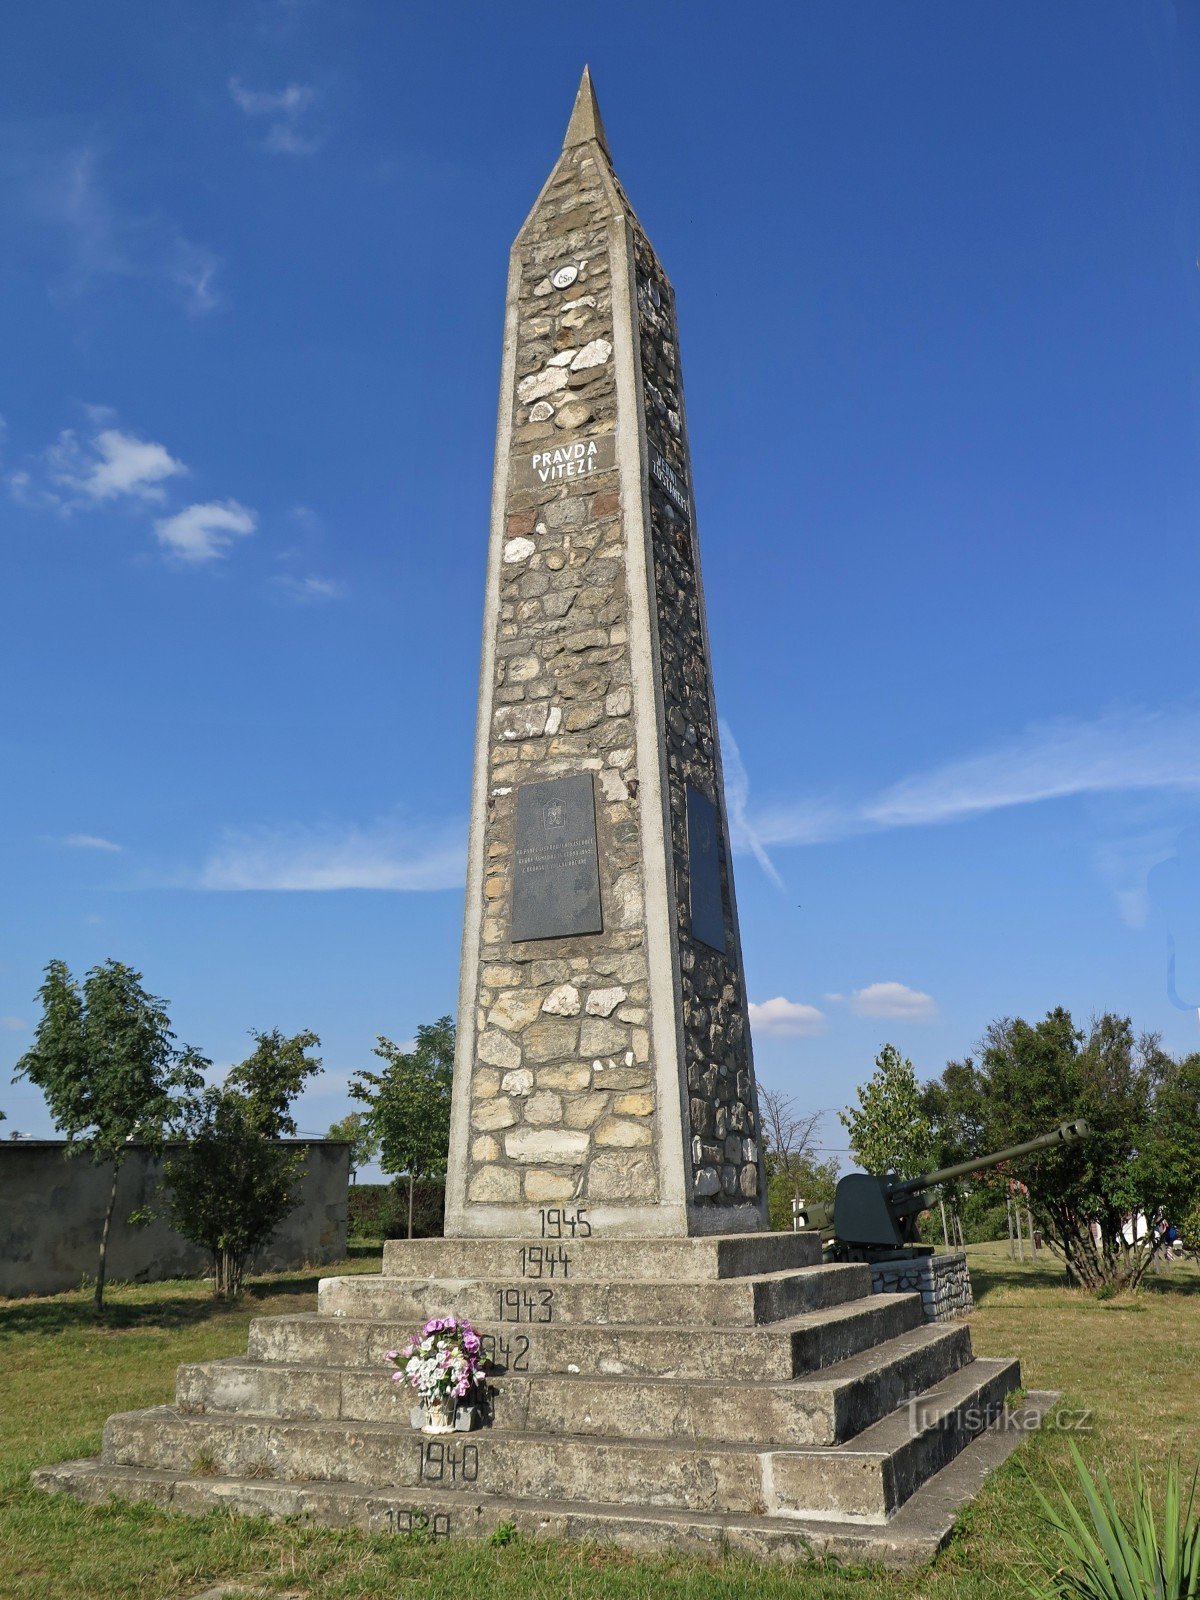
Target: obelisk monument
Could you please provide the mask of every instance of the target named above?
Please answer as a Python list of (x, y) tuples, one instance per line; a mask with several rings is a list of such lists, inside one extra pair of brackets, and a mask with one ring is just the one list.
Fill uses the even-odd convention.
[(753, 1230), (766, 1225), (762, 1151), (701, 577), (673, 290), (615, 175), (590, 76), (585, 69), (559, 158), (511, 248), (486, 587), (446, 1217), (447, 1236), (680, 1236)]

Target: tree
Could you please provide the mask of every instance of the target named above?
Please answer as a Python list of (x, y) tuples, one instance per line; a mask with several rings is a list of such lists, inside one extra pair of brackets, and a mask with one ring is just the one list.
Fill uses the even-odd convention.
[(877, 1057), (872, 1078), (857, 1090), (859, 1106), (838, 1114), (850, 1134), (852, 1153), (861, 1166), (873, 1173), (897, 1172), (901, 1177), (913, 1177), (930, 1167), (932, 1140), (929, 1122), (922, 1108), (921, 1097), (912, 1063), (892, 1044), (885, 1044)]
[(793, 1226), (793, 1200), (831, 1202), (838, 1174), (837, 1158), (818, 1162), (812, 1147), (813, 1137), (823, 1113), (800, 1113), (791, 1098), (760, 1084), (759, 1095), (768, 1183), (768, 1204), (771, 1227), (785, 1231)]
[(412, 1238), (414, 1186), (418, 1178), (444, 1175), (448, 1159), (455, 1031), (453, 1019), (446, 1015), (435, 1023), (419, 1025), (414, 1048), (407, 1052), (382, 1035), (374, 1052), (387, 1063), (382, 1072), (359, 1071), (350, 1082), (351, 1096), (367, 1104), (366, 1118), (379, 1143), (381, 1164), (386, 1172), (406, 1175), (408, 1191), (408, 1236)]
[(350, 1162), (352, 1174), (370, 1161), (378, 1154), (379, 1142), (367, 1114), (360, 1111), (349, 1112), (344, 1118), (332, 1123), (326, 1136), (331, 1139), (345, 1140), (351, 1143)]
[(246, 1265), (265, 1244), (296, 1203), (296, 1186), (304, 1168), (304, 1151), (289, 1150), (281, 1140), (297, 1131), (290, 1107), (308, 1079), (322, 1068), (320, 1059), (308, 1053), (321, 1043), (315, 1033), (303, 1032), (289, 1038), (277, 1031), (252, 1034), (257, 1047), (248, 1059), (230, 1071), (221, 1087), (209, 1087), (189, 1101), (185, 1125), (187, 1145), (165, 1163), (164, 1178), (172, 1224), (181, 1235), (208, 1252), (213, 1264), (215, 1298), (235, 1300), (241, 1291)]
[(1069, 1012), (1057, 1007), (1034, 1026), (1021, 1019), (1000, 1019), (988, 1027), (977, 1063), (951, 1064), (972, 1069), (958, 1080), (963, 1099), (974, 1102), (969, 1113), (971, 1156), (1025, 1141), (1064, 1121), (1084, 1117), (1092, 1130), (1088, 1140), (1009, 1161), (991, 1182), (1014, 1180), (1027, 1188), (1029, 1207), (1049, 1247), (1063, 1260), (1073, 1278), (1088, 1287), (1137, 1288), (1162, 1245), (1159, 1220), (1184, 1218), (1200, 1195), (1200, 1055), (1177, 1061), (1162, 1051), (1155, 1035), (1135, 1037), (1130, 1020), (1110, 1013), (1093, 1020), (1086, 1031), (1077, 1028)]
[(96, 1164), (112, 1163), (113, 1177), (101, 1233), (94, 1301), (97, 1313), (103, 1309), (108, 1247), (121, 1170), (129, 1145), (136, 1142), (160, 1151), (167, 1129), (181, 1113), (182, 1096), (200, 1087), (202, 1059), (192, 1049), (175, 1050), (165, 1003), (142, 988), (142, 974), (112, 959), (89, 970), (80, 988), (63, 961), (49, 962), (39, 994), (43, 1010), (32, 1047), (18, 1062), (15, 1077), (28, 1079), (42, 1090), (56, 1126), (68, 1140), (68, 1155), (87, 1155)]
[[(976, 1069), (972, 1061), (949, 1061), (940, 1079), (927, 1082), (920, 1091), (921, 1111), (930, 1128), (930, 1165), (940, 1168), (955, 1165), (980, 1153), (985, 1147), (979, 1103), (979, 1089)], [(974, 1180), (954, 1180), (940, 1186), (943, 1200), (949, 1205), (955, 1229), (962, 1236), (962, 1222), (960, 1214), (970, 1199)], [(942, 1214), (945, 1227), (945, 1207), (943, 1203)]]
[(244, 1062), (232, 1068), (226, 1079), (227, 1088), (241, 1093), (245, 1101), (247, 1115), (265, 1137), (276, 1139), (296, 1136), (297, 1126), (290, 1112), (291, 1104), (302, 1091), (307, 1080), (322, 1070), (321, 1058), (310, 1056), (308, 1052), (320, 1046), (320, 1038), (308, 1030), (287, 1038), (276, 1028), (269, 1033), (250, 1032), (257, 1048)]

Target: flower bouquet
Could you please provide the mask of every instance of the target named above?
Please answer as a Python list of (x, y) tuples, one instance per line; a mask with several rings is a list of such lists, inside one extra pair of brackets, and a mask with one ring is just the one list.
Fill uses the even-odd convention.
[(412, 1424), (426, 1432), (465, 1431), (473, 1427), (478, 1415), (477, 1399), (481, 1399), (487, 1382), (480, 1337), (467, 1321), (451, 1317), (430, 1319), (419, 1334), (413, 1335), (402, 1349), (385, 1352), (396, 1369), (392, 1374), (392, 1382), (408, 1382), (421, 1399), (411, 1414)]

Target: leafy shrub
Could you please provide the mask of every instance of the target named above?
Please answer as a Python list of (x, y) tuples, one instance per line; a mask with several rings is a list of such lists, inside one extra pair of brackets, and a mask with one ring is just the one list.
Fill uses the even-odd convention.
[(1184, 1504), (1179, 1459), (1173, 1456), (1169, 1461), (1161, 1527), (1157, 1524), (1153, 1501), (1140, 1464), (1135, 1461), (1132, 1486), (1133, 1514), (1124, 1518), (1104, 1474), (1091, 1475), (1073, 1442), (1070, 1447), (1087, 1514), (1080, 1510), (1056, 1477), (1060, 1502), (1053, 1502), (1030, 1480), (1045, 1522), (1058, 1536), (1057, 1550), (1046, 1550), (1044, 1543), (1027, 1546), (1039, 1569), (1037, 1578), (1023, 1577), (1025, 1591), (1041, 1600), (1185, 1600), (1200, 1594), (1200, 1525), (1195, 1514), (1196, 1474)]
[[(407, 1233), (407, 1180), (398, 1180), (394, 1183), (352, 1184), (349, 1190), (349, 1238), (354, 1239), (375, 1239), (404, 1238)], [(436, 1179), (417, 1180), (414, 1189), (414, 1237), (440, 1237), (443, 1231), (445, 1196), (444, 1182)]]

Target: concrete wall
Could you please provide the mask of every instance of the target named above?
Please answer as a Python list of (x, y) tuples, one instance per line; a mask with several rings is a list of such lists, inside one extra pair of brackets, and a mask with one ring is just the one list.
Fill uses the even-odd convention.
[[(96, 1271), (100, 1235), (111, 1184), (111, 1166), (96, 1166), (85, 1158), (65, 1156), (65, 1142), (57, 1140), (0, 1141), (0, 1296), (47, 1294), (75, 1287)], [(296, 1141), (307, 1150), (306, 1170), (299, 1187), (299, 1202), (253, 1265), (255, 1271), (273, 1271), (343, 1260), (346, 1251), (349, 1144), (342, 1141)], [(111, 1281), (149, 1282), (177, 1276), (201, 1275), (209, 1270), (209, 1258), (160, 1220), (137, 1228), (126, 1223), (130, 1213), (147, 1207), (160, 1209), (161, 1162), (142, 1147), (133, 1147), (123, 1163), (108, 1254), (108, 1274)]]

